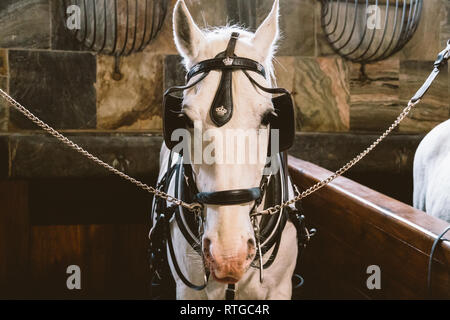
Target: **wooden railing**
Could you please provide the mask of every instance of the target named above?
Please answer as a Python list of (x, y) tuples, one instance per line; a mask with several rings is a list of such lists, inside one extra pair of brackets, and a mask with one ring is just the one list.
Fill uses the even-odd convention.
[[(314, 227), (318, 229), (317, 233), (305, 250), (301, 265), (302, 275), (305, 279), (305, 284), (295, 296), (299, 298), (417, 299), (429, 298), (427, 291), (427, 277), (429, 256), (434, 239), (447, 227), (448, 223), (430, 216), (419, 210), (368, 188), (344, 177), (340, 177), (328, 185), (303, 200), (302, 204), (309, 227)], [(450, 244), (442, 241), (435, 253), (432, 268), (432, 297), (450, 299)], [(322, 179), (327, 177), (331, 172), (313, 164), (290, 156), (289, 161), (292, 180), (300, 189), (305, 189)], [(367, 273), (367, 268), (372, 265), (380, 266), (381, 289), (368, 289), (367, 280), (373, 273)]]

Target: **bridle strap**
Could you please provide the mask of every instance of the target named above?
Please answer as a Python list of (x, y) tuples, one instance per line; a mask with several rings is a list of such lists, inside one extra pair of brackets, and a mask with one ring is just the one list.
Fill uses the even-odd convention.
[(240, 34), (237, 32), (233, 32), (228, 43), (225, 53), (226, 53), (226, 57), (230, 57), (234, 55), (235, 47)]
[(247, 70), (255, 72), (266, 78), (266, 73), (264, 67), (259, 63), (253, 60), (247, 58), (241, 57), (233, 57), (228, 61), (232, 64), (226, 65), (223, 57), (205, 60), (193, 66), (189, 71), (186, 76), (186, 83), (193, 77), (198, 74), (208, 72), (214, 70)]
[(203, 80), (209, 73), (210, 72), (207, 72), (203, 74), (197, 79), (193, 82), (189, 84), (187, 84), (183, 86), (174, 86), (169, 88), (164, 92), (164, 96), (166, 96), (174, 92), (183, 91), (190, 88), (194, 86)]
[[(190, 201), (191, 201), (190, 194), (192, 193), (194, 194), (198, 192), (196, 185), (193, 179), (191, 165), (189, 164), (182, 164), (182, 160), (180, 157), (179, 162), (177, 168), (177, 172), (175, 178), (175, 197), (186, 199), (186, 195), (187, 193)], [(191, 228), (186, 225), (184, 220), (187, 214), (191, 216), (191, 213), (186, 213), (183, 208), (179, 207), (175, 214), (175, 219), (180, 230), (184, 237), (194, 251), (195, 250), (201, 257), (202, 255), (200, 240), (195, 236), (197, 235), (191, 233)], [(184, 183), (187, 183), (187, 189), (184, 189)]]
[(235, 296), (236, 292), (235, 284), (229, 284), (226, 289), (225, 299), (228, 300), (235, 300)]
[[(209, 114), (212, 122), (218, 127), (221, 127), (230, 121), (233, 115), (234, 106), (233, 103), (232, 82), (233, 76), (232, 78), (233, 69), (229, 69), (220, 67), (221, 73), (220, 82), (209, 110)], [(219, 54), (216, 58), (225, 55), (225, 57), (222, 61), (222, 66), (232, 65), (234, 52), (239, 33), (233, 32), (229, 41), (225, 52)]]
[(254, 201), (261, 197), (260, 187), (254, 187), (256, 188), (242, 189), (238, 189), (221, 191), (213, 192), (200, 192), (195, 195), (194, 200), (199, 203), (213, 205), (234, 205), (241, 204)]
[(284, 88), (271, 88), (265, 87), (260, 84), (254, 79), (250, 76), (246, 70), (243, 70), (244, 73), (252, 84), (260, 89), (265, 92), (272, 94), (290, 94), (290, 92)]
[(167, 243), (171, 260), (176, 272), (180, 279), (185, 285), (194, 290), (199, 291), (203, 290), (207, 285), (208, 281), (209, 273), (207, 269), (205, 269), (205, 275), (204, 284), (200, 285), (196, 285), (189, 281), (184, 275), (180, 268), (176, 258), (173, 246), (172, 240), (172, 236), (169, 228), (167, 240)]
[(239, 37), (239, 32), (233, 32), (228, 43), (227, 47), (225, 51), (218, 54), (215, 58), (202, 61), (192, 67), (189, 71), (186, 76), (186, 82), (189, 82), (190, 79), (197, 74), (202, 73), (208, 72), (212, 70), (220, 70), (223, 72), (230, 71), (234, 69), (247, 70), (253, 71), (258, 73), (266, 79), (266, 73), (264, 67), (259, 63), (253, 60), (246, 58), (240, 57), (236, 57), (234, 53), (237, 41)]
[(440, 70), (441, 66), (445, 64), (445, 62), (449, 59), (450, 55), (450, 39), (449, 41), (448, 39), (446, 48), (438, 54), (438, 56), (435, 62), (434, 61), (434, 66), (433, 70), (425, 82), (421, 87), (415, 94), (411, 100), (413, 103), (420, 100), (425, 94), (428, 90), (433, 82), (440, 72)]

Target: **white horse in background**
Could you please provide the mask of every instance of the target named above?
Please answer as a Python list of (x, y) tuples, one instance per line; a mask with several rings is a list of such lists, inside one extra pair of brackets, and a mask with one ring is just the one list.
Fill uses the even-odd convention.
[(414, 196), (413, 203), (414, 207), (424, 211), (433, 216), (444, 220), (450, 223), (450, 119), (439, 125), (429, 132), (421, 142), (416, 152), (414, 162)]
[[(204, 290), (196, 291), (186, 286), (178, 277), (174, 269), (173, 262), (169, 261), (176, 283), (176, 299), (224, 299), (228, 283), (236, 283), (236, 299), (290, 299), (292, 294), (292, 280), (297, 258), (297, 244), (295, 225), (288, 221), (282, 235), (279, 251), (273, 264), (264, 271), (264, 281), (260, 284), (259, 269), (249, 267), (255, 256), (255, 242), (253, 228), (249, 214), (252, 202), (240, 205), (230, 205), (226, 206), (206, 205), (204, 210), (206, 218), (202, 242), (203, 252), (208, 252), (206, 266), (212, 272), (207, 286)], [(272, 63), (276, 42), (279, 36), (278, 18), (279, 14), (279, 2), (275, 0), (271, 12), (255, 33), (232, 27), (224, 27), (211, 30), (201, 30), (194, 22), (183, 0), (179, 0), (175, 6), (173, 14), (174, 39), (177, 49), (184, 60), (184, 64), (187, 70), (200, 61), (213, 58), (227, 47), (231, 33), (236, 31), (240, 33), (235, 50), (237, 56), (249, 58), (262, 64), (269, 74), (267, 79), (258, 74), (253, 75), (262, 86), (272, 87), (273, 70)], [(215, 130), (237, 129), (256, 130), (261, 128), (262, 115), (273, 109), (270, 95), (256, 89), (241, 70), (233, 73), (233, 93), (234, 113), (232, 119), (225, 125)], [(204, 192), (258, 187), (264, 167), (264, 163), (248, 165), (212, 164), (203, 163), (192, 166), (199, 192)], [(204, 80), (184, 93), (183, 109), (185, 114), (195, 123), (201, 123), (203, 131), (214, 127), (209, 116), (209, 110), (220, 80), (220, 71), (212, 71)], [(176, 256), (183, 274), (193, 283), (203, 284), (204, 268), (202, 259), (191, 247), (183, 236), (176, 223), (172, 220), (171, 227)], [(169, 157), (169, 149), (163, 144), (161, 151), (159, 181), (165, 174)], [(230, 151), (228, 148), (222, 152), (246, 153), (248, 159), (248, 149)], [(293, 196), (292, 186), (289, 182), (289, 197)], [(217, 143), (214, 150), (219, 150), (224, 147)], [(267, 149), (268, 138), (267, 143), (260, 147)], [(270, 254), (271, 250), (264, 257), (265, 261)], [(173, 194), (173, 185), (168, 191)], [(196, 76), (190, 81), (196, 81)]]

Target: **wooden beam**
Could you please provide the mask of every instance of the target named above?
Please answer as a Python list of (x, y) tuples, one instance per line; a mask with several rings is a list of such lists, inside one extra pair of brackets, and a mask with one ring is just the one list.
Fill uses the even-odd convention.
[[(66, 147), (52, 137), (42, 134), (13, 133), (15, 134), (0, 134), (0, 178), (22, 179), (99, 177), (110, 176), (109, 172), (89, 161), (74, 151)], [(141, 133), (103, 133), (68, 133), (68, 137), (108, 163), (120, 160), (120, 165), (132, 164), (126, 168), (126, 172), (134, 176), (153, 176), (158, 172), (159, 152), (163, 140), (161, 134)], [(379, 137), (379, 133), (363, 133), (357, 132), (335, 133), (298, 132), (293, 146), (288, 152), (292, 155), (317, 164), (330, 170), (335, 170), (364, 149)], [(356, 166), (352, 168), (352, 172), (391, 173), (411, 173), (415, 151), (424, 134), (395, 134), (386, 138), (375, 150)]]
[[(409, 206), (345, 178), (341, 177), (303, 200), (304, 213), (310, 225), (319, 229), (316, 236), (319, 240), (314, 239), (307, 251), (305, 260), (310, 264), (305, 268), (326, 278), (325, 282), (332, 283), (337, 281), (333, 278), (345, 279), (348, 287), (359, 289), (370, 298), (427, 298), (427, 273), (429, 255), (434, 239), (449, 225), (445, 221), (439, 220)], [(442, 243), (434, 256), (432, 279), (434, 298), (450, 298), (450, 243)], [(290, 156), (290, 171), (293, 181), (303, 190), (329, 176), (331, 172), (311, 163)], [(382, 273), (382, 290), (368, 290), (363, 280), (369, 276), (365, 272), (367, 267), (372, 264), (379, 265)], [(324, 265), (331, 265), (335, 268), (337, 274), (331, 275)]]
[[(293, 146), (289, 151), (289, 154), (302, 159), (316, 164), (330, 170), (336, 170), (362, 151), (379, 137), (379, 133), (327, 133), (305, 132), (298, 132)], [(415, 152), (421, 140), (425, 137), (423, 134), (414, 135), (406, 134), (395, 134), (388, 137), (379, 145), (357, 165), (351, 169), (351, 173), (401, 173), (412, 174), (413, 163)]]
[(23, 181), (0, 181), (0, 298), (5, 298), (12, 299), (25, 297), (29, 286), (29, 271), (28, 267), (30, 223), (28, 205), (28, 183)]

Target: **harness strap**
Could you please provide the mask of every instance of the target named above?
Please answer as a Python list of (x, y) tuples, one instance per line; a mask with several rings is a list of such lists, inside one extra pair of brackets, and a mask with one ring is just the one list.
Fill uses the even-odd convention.
[[(194, 181), (192, 181), (192, 170), (191, 165), (187, 164), (181, 164), (182, 160), (180, 156), (178, 165), (177, 170), (175, 181), (175, 197), (183, 197), (190, 196), (191, 191), (194, 194), (198, 192), (196, 185)], [(197, 237), (199, 236), (190, 232), (191, 227), (186, 225), (183, 219), (182, 215), (186, 215), (184, 209), (179, 207), (175, 214), (175, 218), (178, 226), (183, 235), (186, 240), (195, 251), (201, 256), (202, 256), (200, 241)], [(182, 181), (183, 179), (187, 179), (185, 182), (189, 181), (189, 185), (187, 190), (184, 190), (184, 185)], [(191, 190), (192, 187), (195, 190)], [(191, 216), (190, 212), (188, 215)]]
[(190, 84), (187, 84), (183, 86), (177, 86), (171, 87), (164, 92), (164, 97), (174, 92), (183, 91), (190, 88), (194, 86), (204, 79), (209, 73), (210, 72), (205, 72), (207, 73), (202, 74), (197, 80)]
[(444, 50), (439, 53), (437, 58), (435, 62), (434, 63), (434, 68), (433, 70), (425, 82), (420, 89), (419, 89), (411, 100), (413, 103), (421, 99), (425, 94), (439, 73), (440, 71), (441, 66), (445, 64), (449, 58), (450, 56), (450, 40), (447, 41), (447, 46)]
[[(265, 237), (262, 232), (260, 235), (263, 240), (261, 247), (261, 255), (263, 256), (273, 248), (273, 250), (269, 257), (261, 269), (266, 269), (270, 267), (274, 261), (277, 255), (280, 246), (282, 233), (286, 225), (288, 218), (288, 211), (282, 210), (277, 214), (279, 215), (277, 223), (275, 226), (271, 227), (270, 233)], [(280, 186), (283, 198), (279, 198), (281, 202), (287, 200), (289, 191), (288, 190), (287, 167), (284, 158), (285, 154), (280, 154)], [(253, 263), (251, 267), (260, 268), (260, 266)], [(260, 204), (260, 201), (257, 201), (254, 208)], [(254, 261), (259, 260), (257, 256)], [(281, 175), (283, 175), (283, 179), (281, 179)]]
[[(224, 125), (229, 122), (232, 117), (233, 113), (232, 81), (232, 69), (222, 69), (220, 82), (209, 111), (210, 117), (213, 122), (216, 126), (220, 127)], [(222, 65), (232, 65), (234, 52), (239, 33), (232, 33), (231, 37), (228, 43), (225, 53), (225, 57), (222, 61)]]
[(255, 188), (243, 189), (237, 189), (221, 191), (211, 192), (200, 192), (195, 195), (194, 201), (204, 204), (217, 205), (233, 205), (251, 202), (261, 197), (260, 188), (256, 187)]
[(270, 267), (275, 260), (276, 257), (278, 253), (281, 241), (282, 234), (282, 230), (283, 230), (286, 224), (286, 220), (284, 220), (283, 223), (282, 228), (281, 226), (278, 233), (277, 231), (277, 235), (275, 240), (272, 244), (264, 246), (261, 250), (261, 254), (263, 255), (269, 251), (272, 247), (274, 248), (272, 252), (267, 261), (263, 264), (263, 269), (266, 269)]
[(235, 299), (235, 295), (236, 291), (235, 288), (235, 284), (229, 284), (227, 287), (225, 297), (226, 300), (233, 300)]
[[(224, 70), (222, 69), (231, 70), (247, 70), (255, 72), (261, 75), (266, 79), (266, 73), (264, 67), (259, 63), (253, 60), (247, 58), (241, 57), (233, 57), (229, 60), (224, 59), (223, 53), (218, 57), (211, 59), (205, 60), (193, 66), (189, 71), (186, 76), (186, 82), (188, 82), (191, 78), (200, 73), (208, 72), (214, 70)], [(225, 60), (228, 63), (230, 64), (225, 64)]]
[(209, 272), (208, 270), (205, 270), (204, 275), (205, 276), (204, 283), (203, 285), (196, 285), (191, 282), (185, 277), (180, 268), (176, 258), (173, 246), (171, 233), (169, 228), (167, 242), (171, 259), (176, 272), (179, 277), (184, 284), (190, 288), (196, 290), (196, 291), (200, 291), (206, 288), (208, 282)]
[(444, 238), (444, 236), (449, 230), (450, 232), (450, 226), (449, 226), (436, 238), (432, 246), (432, 248), (429, 257), (428, 265), (427, 286), (428, 298), (433, 298), (432, 293), (432, 272), (433, 256), (438, 245), (441, 241), (450, 241), (450, 240)]
[(228, 43), (226, 51), (226, 57), (232, 57), (234, 54), (236, 43), (238, 39), (240, 34), (237, 32), (233, 32)]
[(290, 92), (284, 88), (271, 88), (265, 87), (260, 84), (250, 76), (246, 70), (243, 70), (244, 73), (253, 85), (266, 92), (272, 94), (290, 94)]

